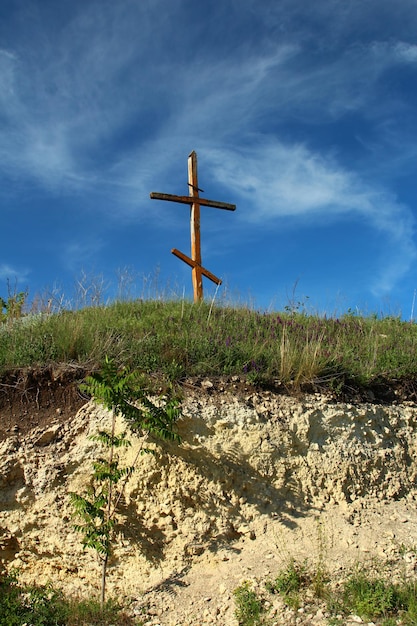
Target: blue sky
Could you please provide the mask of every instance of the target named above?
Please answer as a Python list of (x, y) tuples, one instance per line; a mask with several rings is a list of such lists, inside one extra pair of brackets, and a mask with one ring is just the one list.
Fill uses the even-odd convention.
[[(170, 297), (192, 296), (190, 268), (170, 253), (172, 247), (190, 255), (189, 207), (149, 199), (150, 191), (187, 195), (187, 158), (192, 149), (198, 153), (199, 185), (207, 198), (237, 204), (236, 213), (202, 207), (201, 226), (203, 266), (224, 281), (216, 296), (266, 309), (281, 309), (294, 299), (307, 304), (311, 311), (337, 315), (349, 309), (370, 313), (401, 314), (410, 319), (417, 282), (417, 5), (415, 0), (147, 0), (2, 0), (0, 7), (0, 203), (2, 230), (0, 253), (0, 295), (7, 295), (7, 280), (33, 297), (38, 293), (65, 294), (69, 299), (83, 280), (104, 284), (103, 297), (111, 297), (126, 280), (132, 295), (142, 295), (147, 285)], [(205, 298), (214, 296), (215, 286), (204, 280)]]

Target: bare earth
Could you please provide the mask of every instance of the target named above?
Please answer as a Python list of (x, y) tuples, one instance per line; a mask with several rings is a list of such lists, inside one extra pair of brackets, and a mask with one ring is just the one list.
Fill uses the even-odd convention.
[[(122, 599), (149, 626), (193, 625), (214, 624), (236, 626), (233, 590), (246, 579), (265, 596), (273, 624), (328, 624), (325, 606), (311, 597), (297, 611), (289, 610), (277, 596), (266, 594), (265, 584), (293, 559), (327, 569), (335, 586), (355, 564), (368, 564), (394, 578), (415, 577), (417, 538), (416, 484), (417, 468), (417, 404), (412, 400), (387, 403), (339, 403), (314, 393), (297, 398), (242, 387), (238, 381), (223, 385), (203, 380), (184, 394), (183, 417), (178, 426), (183, 439), (182, 445), (154, 443), (157, 454), (141, 456), (139, 467), (127, 485), (114, 555), (109, 570), (109, 593)], [(20, 374), (3, 382), (0, 409), (0, 565), (19, 568), (22, 581), (53, 582), (71, 593), (96, 593), (99, 583), (99, 567), (92, 554), (82, 551), (79, 536), (73, 530), (67, 491), (83, 491), (99, 449), (88, 437), (108, 423), (108, 415), (78, 394), (76, 383), (82, 372), (51, 371)], [(134, 441), (123, 461), (130, 463), (140, 442)], [(352, 616), (343, 623), (358, 623), (358, 616)]]

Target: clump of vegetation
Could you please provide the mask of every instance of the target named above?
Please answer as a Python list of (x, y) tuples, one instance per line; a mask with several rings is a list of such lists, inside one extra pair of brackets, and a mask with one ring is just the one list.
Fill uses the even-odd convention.
[(108, 626), (112, 625), (125, 626), (139, 626), (138, 622), (134, 620), (113, 600), (108, 600), (102, 608), (97, 600), (87, 599), (67, 598), (62, 591), (55, 589), (52, 585), (40, 586), (19, 584), (15, 574), (6, 576), (0, 577), (0, 626), (21, 626), (25, 624), (32, 626), (84, 626), (88, 624), (92, 626)]
[(238, 587), (234, 590), (233, 594), (236, 606), (235, 615), (240, 626), (258, 626), (267, 623), (263, 621), (265, 609), (264, 610), (263, 602), (252, 588), (249, 582), (245, 581)]
[(300, 591), (309, 584), (310, 578), (306, 563), (301, 564), (297, 562), (292, 558), (287, 568), (283, 569), (273, 581), (267, 581), (266, 588), (270, 593), (280, 593), (287, 605), (294, 609), (298, 609), (300, 605)]
[[(380, 576), (375, 576), (365, 565), (347, 574), (346, 578), (336, 587), (332, 586), (330, 576), (323, 577), (323, 563), (314, 566), (305, 561), (301, 563), (291, 559), (287, 566), (281, 570), (275, 578), (266, 582), (265, 587), (267, 593), (260, 591), (256, 593), (248, 581), (235, 590), (236, 615), (240, 626), (272, 625), (274, 621), (265, 608), (271, 594), (279, 594), (284, 604), (296, 612), (303, 605), (307, 611), (313, 612), (320, 607), (327, 615), (329, 624), (342, 626), (351, 614), (358, 616), (363, 620), (377, 623), (381, 626), (394, 626), (398, 624), (409, 626), (417, 624), (417, 585), (415, 581), (405, 580), (401, 583), (395, 583)], [(319, 578), (321, 585), (316, 585)]]
[(351, 313), (331, 318), (292, 310), (279, 313), (263, 313), (249, 308), (157, 299), (153, 300), (117, 301), (107, 305), (91, 306), (78, 310), (63, 309), (53, 314), (45, 312), (23, 316), (12, 324), (0, 324), (0, 372), (17, 367), (43, 365), (60, 362), (77, 363), (87, 369), (94, 369), (103, 361), (106, 354), (117, 362), (169, 381), (177, 381), (186, 376), (224, 376), (237, 375), (255, 384), (282, 384), (290, 388), (301, 388), (308, 385), (336, 391), (375, 383), (417, 379), (417, 324), (403, 321), (397, 317), (362, 316)]
[(23, 308), (25, 304), (28, 294), (26, 291), (18, 292), (15, 289), (13, 292), (8, 284), (8, 295), (7, 299), (0, 298), (0, 323), (8, 323), (10, 324), (17, 319), (21, 319), (23, 312)]
[(417, 586), (415, 581), (402, 584), (396, 584), (379, 577), (375, 577), (363, 570), (352, 573), (343, 584), (341, 594), (340, 603), (345, 612), (348, 610), (366, 620), (383, 619), (386, 626), (392, 621), (397, 624), (396, 619), (400, 616), (402, 624), (417, 624)]

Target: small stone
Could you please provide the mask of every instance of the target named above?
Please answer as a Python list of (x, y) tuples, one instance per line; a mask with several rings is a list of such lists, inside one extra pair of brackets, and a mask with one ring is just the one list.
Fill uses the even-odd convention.
[(53, 425), (47, 430), (42, 433), (39, 438), (35, 441), (35, 445), (40, 446), (45, 446), (52, 442), (53, 440), (56, 436), (61, 428), (62, 427), (58, 424), (54, 424), (56, 425)]
[(195, 545), (188, 546), (187, 552), (191, 555), (198, 556), (202, 555), (204, 552), (204, 546), (200, 544), (193, 544)]

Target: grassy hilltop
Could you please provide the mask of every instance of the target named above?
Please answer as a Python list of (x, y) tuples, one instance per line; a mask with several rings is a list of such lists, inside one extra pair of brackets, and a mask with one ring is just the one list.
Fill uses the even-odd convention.
[(39, 313), (4, 319), (0, 327), (0, 374), (13, 368), (46, 366), (57, 363), (79, 364), (89, 370), (99, 366), (106, 354), (120, 363), (166, 381), (176, 382), (187, 377), (236, 376), (255, 384), (283, 386), (289, 389), (310, 389), (339, 391), (366, 388), (378, 389), (382, 385), (414, 391), (417, 374), (417, 324), (394, 317), (361, 316), (349, 313), (337, 318), (328, 318), (292, 310), (281, 312), (262, 313), (246, 307), (234, 307), (184, 301), (136, 300), (62, 311), (52, 314)]

